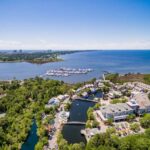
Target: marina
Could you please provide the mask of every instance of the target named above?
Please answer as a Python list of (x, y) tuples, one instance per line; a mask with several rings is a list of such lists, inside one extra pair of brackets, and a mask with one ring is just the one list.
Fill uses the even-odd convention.
[(61, 76), (65, 77), (70, 76), (74, 74), (86, 74), (92, 71), (92, 69), (91, 68), (85, 69), (80, 69), (82, 68), (77, 69), (73, 68), (59, 68), (61, 69), (56, 69), (48, 70), (45, 75), (48, 76)]

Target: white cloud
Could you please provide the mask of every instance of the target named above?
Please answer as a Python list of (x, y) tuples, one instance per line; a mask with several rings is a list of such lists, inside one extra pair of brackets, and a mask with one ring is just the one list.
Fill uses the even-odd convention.
[(96, 41), (92, 42), (92, 41), (84, 43), (75, 43), (77, 42), (71, 43), (58, 42), (56, 43), (47, 41), (43, 39), (38, 40), (40, 41), (33, 41), (35, 42), (29, 41), (31, 42), (25, 42), (9, 40), (9, 41), (4, 40), (0, 40), (0, 48), (1, 50), (6, 49), (150, 49), (150, 40), (146, 41), (134, 41), (116, 42), (102, 42)]
[(47, 44), (47, 41), (42, 39), (40, 40), (39, 40), (41, 44)]
[(19, 49), (17, 48), (21, 47), (22, 43), (19, 41), (15, 41), (11, 40), (13, 41), (0, 40), (0, 48), (1, 50), (10, 49), (17, 49), (15, 48)]

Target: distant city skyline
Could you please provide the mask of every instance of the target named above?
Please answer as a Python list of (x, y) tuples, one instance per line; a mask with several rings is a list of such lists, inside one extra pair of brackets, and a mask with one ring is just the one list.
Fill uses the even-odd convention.
[(77, 49), (82, 50), (101, 49), (99, 50), (124, 49), (150, 49), (150, 0), (20, 0), (0, 0), (0, 50), (28, 49), (31, 50), (46, 50), (50, 49), (55, 50), (75, 50)]

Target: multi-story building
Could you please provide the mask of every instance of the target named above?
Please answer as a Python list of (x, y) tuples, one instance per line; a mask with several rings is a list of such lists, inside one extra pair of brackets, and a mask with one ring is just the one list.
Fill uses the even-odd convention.
[(106, 121), (110, 118), (111, 118), (115, 121), (126, 119), (128, 115), (134, 114), (137, 115), (143, 115), (145, 113), (150, 113), (150, 101), (147, 94), (142, 92), (136, 92), (131, 96), (131, 100), (126, 103), (110, 104), (105, 106), (101, 106), (99, 110), (97, 111), (96, 111), (98, 116), (104, 121)]
[(120, 103), (116, 104), (110, 104), (106, 106), (101, 106), (99, 110), (98, 109), (97, 114), (103, 121), (107, 121), (110, 117), (111, 118), (115, 121), (119, 120), (123, 120), (127, 118), (127, 116), (134, 113), (134, 111), (128, 104), (124, 103)]
[(150, 113), (150, 101), (147, 94), (141, 92), (137, 92), (137, 93), (132, 95), (132, 99), (128, 102), (127, 103), (133, 110), (134, 108), (134, 112), (139, 115), (141, 115), (145, 113)]

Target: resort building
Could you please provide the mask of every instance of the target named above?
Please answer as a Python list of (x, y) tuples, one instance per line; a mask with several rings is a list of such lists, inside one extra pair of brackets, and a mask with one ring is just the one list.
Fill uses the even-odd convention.
[(102, 119), (100, 120), (106, 121), (111, 118), (115, 121), (122, 120), (126, 119), (128, 115), (133, 114), (134, 112), (134, 110), (129, 106), (127, 105), (129, 104), (123, 103), (119, 103), (117, 104), (110, 104), (106, 106), (101, 106), (99, 110), (95, 112), (97, 113), (97, 115)]
[(105, 106), (101, 106), (99, 110), (97, 111), (96, 112), (99, 118), (100, 116), (101, 120), (106, 121), (110, 118), (111, 118), (115, 121), (122, 120), (126, 119), (128, 115), (132, 114), (139, 115), (143, 115), (145, 113), (150, 113), (150, 101), (147, 94), (143, 92), (132, 91), (131, 98), (127, 103), (123, 103), (111, 104)]

